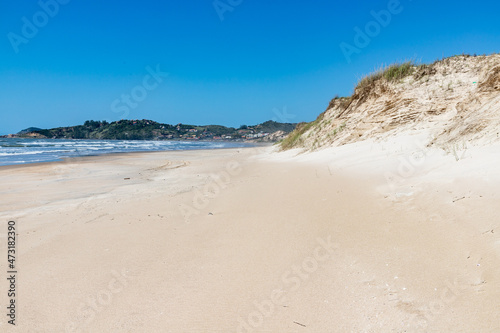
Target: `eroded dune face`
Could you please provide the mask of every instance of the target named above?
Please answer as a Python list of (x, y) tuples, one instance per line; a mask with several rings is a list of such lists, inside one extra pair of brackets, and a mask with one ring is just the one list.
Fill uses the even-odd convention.
[(471, 144), (485, 144), (500, 140), (500, 53), (488, 56), (458, 56), (442, 60), (430, 65), (411, 66), (401, 78), (386, 79), (384, 71), (373, 74), (359, 84), (350, 98), (333, 98), (328, 108), (315, 122), (301, 126), (290, 147), (301, 147), (312, 150), (324, 147), (336, 146), (370, 138), (383, 139), (399, 133), (411, 131), (416, 129), (428, 131), (428, 143), (440, 147), (467, 142)]

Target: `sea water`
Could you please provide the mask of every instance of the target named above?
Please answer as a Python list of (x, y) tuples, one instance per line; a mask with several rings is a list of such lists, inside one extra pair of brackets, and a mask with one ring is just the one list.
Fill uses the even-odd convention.
[(32, 163), (56, 161), (71, 157), (98, 155), (112, 153), (140, 152), (155, 151), (209, 149), (248, 147), (249, 144), (241, 142), (187, 141), (150, 141), (128, 140), (76, 140), (54, 139), (31, 139), (9, 138), (0, 138), (0, 165), (8, 165)]

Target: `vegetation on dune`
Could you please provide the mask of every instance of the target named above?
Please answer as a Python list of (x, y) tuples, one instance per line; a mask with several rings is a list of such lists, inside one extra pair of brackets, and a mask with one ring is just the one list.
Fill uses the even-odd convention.
[(323, 118), (326, 111), (318, 116), (316, 120), (308, 123), (304, 122), (297, 124), (296, 128), (286, 137), (281, 142), (281, 149), (284, 150), (290, 149), (297, 146), (301, 142), (302, 136), (307, 131), (311, 128), (319, 123)]
[(351, 101), (351, 97), (339, 97), (337, 94), (330, 102), (327, 108), (327, 110), (328, 110), (337, 105), (339, 105), (341, 109), (345, 110), (349, 105)]
[(281, 149), (284, 150), (290, 149), (298, 145), (300, 139), (303, 133), (304, 133), (312, 126), (312, 122), (310, 123), (302, 122), (297, 125), (296, 129), (289, 134), (286, 138), (281, 141)]
[[(334, 118), (338, 117), (344, 113), (348, 108), (355, 108), (372, 96), (375, 91), (380, 95), (387, 91), (388, 87), (385, 83), (397, 83), (410, 76), (416, 81), (429, 76), (436, 74), (440, 65), (451, 65), (458, 57), (458, 61), (472, 57), (486, 57), (486, 55), (476, 55), (462, 54), (455, 56), (439, 59), (432, 63), (428, 64), (417, 64), (413, 61), (398, 62), (381, 68), (363, 77), (357, 84), (352, 95), (348, 97), (339, 97), (337, 94), (329, 103), (327, 110), (335, 109)], [(305, 141), (303, 135), (312, 128), (316, 127), (320, 130), (323, 128), (330, 128), (331, 118), (322, 123), (324, 112), (315, 121), (308, 123), (299, 123), (294, 131), (293, 131), (284, 139), (280, 143), (282, 150), (298, 147)], [(500, 66), (494, 66), (488, 73), (485, 79), (478, 84), (479, 88), (484, 91), (500, 91)], [(332, 138), (344, 129), (346, 125), (344, 121), (339, 127), (327, 132), (326, 134), (328, 138)], [(452, 91), (451, 82), (448, 86), (448, 90)]]
[(415, 65), (413, 61), (408, 61), (403, 63), (396, 63), (380, 69), (362, 78), (357, 85), (354, 91), (363, 92), (368, 92), (374, 87), (375, 83), (379, 81), (384, 79), (388, 82), (392, 82), (401, 80), (413, 73), (415, 69)]
[(385, 69), (383, 73), (383, 76), (388, 82), (400, 80), (412, 74), (415, 66), (413, 62), (409, 61), (401, 64), (395, 64), (391, 65)]
[[(355, 89), (355, 94), (350, 97), (342, 97), (336, 96), (331, 100), (327, 109), (328, 110), (338, 105), (343, 110), (347, 109), (353, 99), (363, 94), (365, 99), (369, 92), (375, 85), (377, 81), (382, 80), (389, 82), (399, 81), (414, 73), (415, 69), (415, 65), (411, 60), (403, 63), (396, 63), (368, 75), (362, 78)], [(303, 137), (303, 134), (313, 127), (318, 125), (324, 117), (325, 112), (321, 113), (315, 121), (307, 123), (306, 122), (300, 123), (297, 126), (285, 139), (281, 141), (281, 150), (287, 150), (299, 146)], [(341, 126), (333, 131), (333, 136), (344, 129), (345, 123)]]
[(500, 66), (497, 66), (490, 70), (490, 71), (486, 79), (482, 82), (481, 82), (479, 86), (482, 90), (486, 91), (490, 90), (495, 91), (499, 91), (500, 89)]

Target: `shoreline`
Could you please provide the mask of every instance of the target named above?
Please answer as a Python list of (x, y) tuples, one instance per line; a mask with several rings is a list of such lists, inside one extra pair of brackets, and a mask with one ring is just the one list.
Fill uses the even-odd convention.
[(68, 163), (75, 162), (79, 160), (83, 161), (88, 158), (91, 158), (111, 156), (121, 157), (130, 154), (137, 154), (160, 153), (170, 152), (189, 151), (208, 151), (213, 150), (236, 149), (241, 149), (267, 147), (272, 147), (275, 143), (263, 144), (254, 144), (243, 147), (228, 147), (205, 149), (207, 148), (193, 149), (164, 150), (137, 151), (123, 152), (113, 152), (98, 154), (66, 157), (56, 160), (41, 162), (31, 162), (14, 164), (0, 165), (0, 170), (11, 167), (37, 166), (49, 163)]

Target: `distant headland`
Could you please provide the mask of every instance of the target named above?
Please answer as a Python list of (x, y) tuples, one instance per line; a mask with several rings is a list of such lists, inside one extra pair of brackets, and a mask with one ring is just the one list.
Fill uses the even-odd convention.
[(5, 135), (0, 137), (6, 138), (71, 139), (127, 140), (209, 140), (236, 141), (275, 142), (281, 140), (289, 133), (295, 129), (296, 124), (271, 121), (252, 126), (243, 125), (238, 128), (227, 127), (219, 125), (206, 125), (202, 126), (182, 124), (175, 125), (159, 123), (155, 121), (143, 119), (144, 120), (121, 120), (113, 122), (88, 120), (82, 125), (44, 129), (31, 127), (14, 134)]

